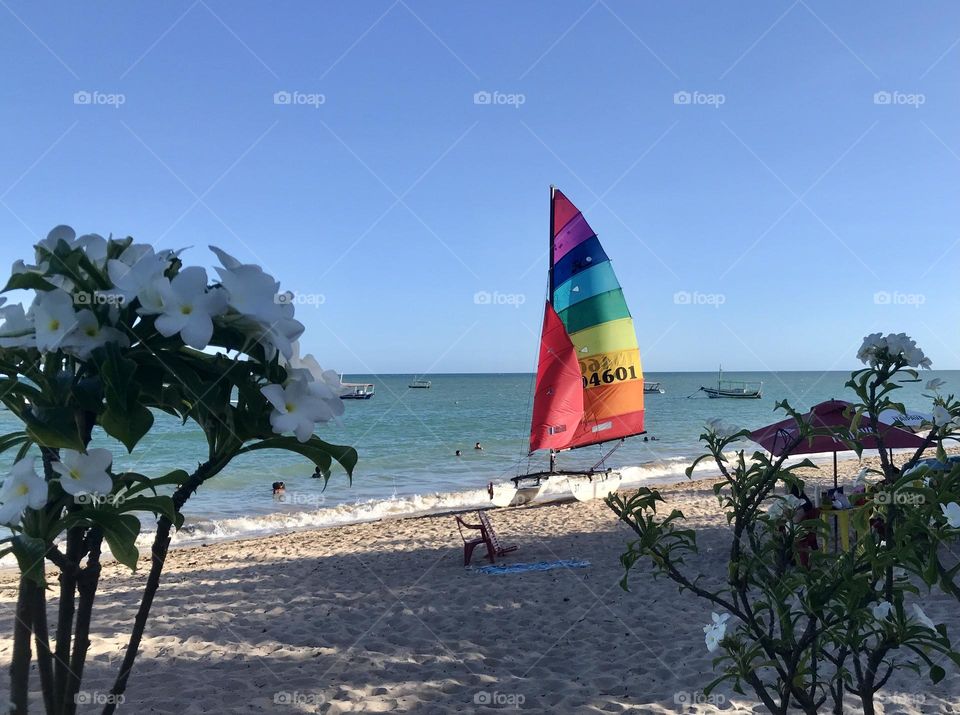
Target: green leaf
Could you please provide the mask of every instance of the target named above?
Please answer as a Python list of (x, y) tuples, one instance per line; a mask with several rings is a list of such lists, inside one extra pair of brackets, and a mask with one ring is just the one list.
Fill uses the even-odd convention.
[(136, 570), (139, 553), (135, 542), (140, 530), (140, 521), (134, 516), (130, 514), (121, 514), (111, 509), (93, 509), (85, 512), (84, 516), (101, 528), (108, 545), (112, 554), (117, 561), (127, 566), (132, 570)]
[(263, 449), (275, 449), (297, 453), (311, 460), (316, 465), (325, 470), (331, 466), (331, 458), (336, 460), (345, 470), (350, 478), (358, 460), (358, 455), (355, 448), (330, 444), (313, 435), (307, 442), (300, 443), (295, 437), (276, 437), (265, 439), (240, 449), (237, 455)]
[(44, 571), (44, 560), (47, 548), (45, 542), (41, 539), (23, 534), (19, 534), (12, 538), (12, 550), (17, 560), (22, 575), (41, 586), (45, 586)]
[(26, 272), (12, 274), (6, 285), (1, 292), (7, 292), (13, 290), (29, 290), (50, 291), (55, 289), (55, 286), (44, 279), (40, 274), (33, 272)]
[(176, 510), (172, 497), (161, 495), (155, 496), (135, 496), (118, 501), (117, 509), (122, 513), (137, 511), (148, 512), (165, 517), (179, 529), (183, 522), (184, 516)]
[(937, 665), (932, 665), (929, 672), (931, 681), (935, 684), (941, 681), (945, 676), (945, 672), (943, 668)]
[(34, 407), (23, 412), (22, 417), (26, 425), (29, 437), (40, 445), (51, 448), (67, 448), (81, 451), (85, 447), (78, 430), (75, 411), (71, 408), (63, 407)]
[(104, 362), (100, 365), (100, 374), (107, 403), (107, 409), (100, 415), (99, 423), (107, 433), (124, 444), (131, 453), (136, 445), (153, 425), (153, 415), (149, 409), (138, 401), (140, 390), (135, 377), (137, 370), (137, 362), (122, 356), (117, 345), (112, 343), (106, 346)]

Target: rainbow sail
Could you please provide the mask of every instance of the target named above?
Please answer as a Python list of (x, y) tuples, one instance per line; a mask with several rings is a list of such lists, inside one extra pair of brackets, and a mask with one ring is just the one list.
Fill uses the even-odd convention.
[[(596, 235), (582, 214), (562, 192), (551, 186), (551, 228), (550, 289), (534, 401), (535, 419), (532, 423), (530, 449), (572, 449), (644, 433), (644, 401), (642, 369), (633, 321), (610, 261)], [(548, 345), (547, 324), (553, 311), (558, 318), (579, 364), (579, 375), (557, 366), (570, 364), (565, 342), (552, 333)], [(570, 380), (579, 379), (582, 396), (582, 410), (577, 421), (571, 417)]]

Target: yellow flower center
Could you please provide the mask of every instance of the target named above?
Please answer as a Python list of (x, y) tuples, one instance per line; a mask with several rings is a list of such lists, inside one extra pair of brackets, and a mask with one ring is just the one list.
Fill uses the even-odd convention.
[(85, 330), (86, 335), (92, 338), (96, 337), (98, 334), (98, 329), (95, 327), (91, 326)]
[(296, 407), (294, 403), (289, 403), (289, 402), (285, 404), (285, 408), (288, 413), (294, 412), (296, 408)]
[(181, 312), (182, 314), (187, 315), (191, 314), (193, 310), (192, 306), (188, 305), (184, 305), (182, 306), (181, 307)]
[(49, 323), (49, 328), (51, 331), (55, 331), (59, 329), (60, 325), (60, 321), (56, 319), (52, 319)]
[(18, 496), (25, 496), (29, 494), (29, 489), (27, 485), (22, 483), (16, 486), (16, 492)]
[(73, 479), (78, 481), (81, 477), (77, 469), (71, 469), (69, 472), (69, 476)]

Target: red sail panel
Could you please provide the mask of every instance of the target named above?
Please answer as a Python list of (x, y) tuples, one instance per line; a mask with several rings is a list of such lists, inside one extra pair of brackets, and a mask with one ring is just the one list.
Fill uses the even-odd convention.
[(548, 302), (545, 309), (536, 381), (530, 439), (530, 452), (542, 449), (561, 449), (566, 447), (577, 431), (584, 411), (584, 396), (581, 373), (577, 354), (563, 324), (552, 305)]
[(553, 200), (553, 226), (554, 230), (553, 245), (553, 255), (555, 263), (577, 246), (595, 236), (594, 232), (576, 206), (559, 190), (554, 189)]

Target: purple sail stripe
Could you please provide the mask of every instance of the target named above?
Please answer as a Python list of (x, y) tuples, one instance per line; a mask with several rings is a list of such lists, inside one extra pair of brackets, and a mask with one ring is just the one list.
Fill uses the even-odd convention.
[(581, 213), (576, 216), (570, 220), (564, 228), (559, 232), (554, 240), (554, 264), (558, 261), (567, 253), (578, 245), (596, 235)]

